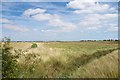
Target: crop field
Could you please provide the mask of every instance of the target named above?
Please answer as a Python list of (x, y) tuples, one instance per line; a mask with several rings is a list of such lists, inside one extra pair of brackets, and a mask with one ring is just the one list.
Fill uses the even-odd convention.
[(14, 58), (17, 62), (17, 69), (15, 72), (17, 78), (114, 78), (118, 77), (118, 45), (117, 41), (96, 41), (90, 42), (92, 41), (88, 41), (84, 42), (11, 42), (10, 45), (12, 48), (10, 51), (15, 58)]

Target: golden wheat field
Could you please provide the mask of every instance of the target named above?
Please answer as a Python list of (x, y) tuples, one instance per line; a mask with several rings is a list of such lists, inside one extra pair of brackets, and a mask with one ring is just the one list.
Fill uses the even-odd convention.
[[(13, 56), (17, 56), (15, 58), (17, 62), (18, 68), (17, 66), (17, 70), (15, 73), (17, 74), (17, 78), (114, 78), (118, 77), (118, 46), (117, 42), (113, 41), (98, 41), (94, 42), (11, 42), (10, 45), (12, 47), (11, 52)], [(32, 46), (35, 45), (37, 46)]]

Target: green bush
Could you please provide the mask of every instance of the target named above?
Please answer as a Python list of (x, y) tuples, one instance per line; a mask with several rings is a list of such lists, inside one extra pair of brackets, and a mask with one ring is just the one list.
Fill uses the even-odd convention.
[(36, 43), (33, 43), (31, 46), (31, 48), (37, 48), (38, 47)]
[(16, 72), (17, 70), (17, 62), (12, 55), (13, 54), (9, 51), (13, 48), (10, 46), (10, 39), (8, 38), (4, 38), (3, 40), (3, 44), (1, 48), (2, 50), (2, 78), (16, 78), (17, 76)]

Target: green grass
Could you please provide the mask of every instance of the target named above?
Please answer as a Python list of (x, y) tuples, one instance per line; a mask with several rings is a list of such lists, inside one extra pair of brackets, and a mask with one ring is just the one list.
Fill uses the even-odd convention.
[(117, 44), (112, 43), (114, 42), (109, 43), (111, 42), (52, 42), (50, 43), (45, 43), (46, 46), (53, 48), (61, 48), (63, 51), (63, 53), (68, 53), (66, 54), (71, 53), (75, 53), (79, 54), (80, 53), (91, 54), (95, 52), (97, 51), (95, 50), (101, 50), (113, 48), (117, 47)]

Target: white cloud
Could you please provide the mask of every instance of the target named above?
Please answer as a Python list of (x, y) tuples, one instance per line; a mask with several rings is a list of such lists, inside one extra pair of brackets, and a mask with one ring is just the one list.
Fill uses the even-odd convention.
[(0, 18), (0, 22), (3, 23), (11, 23), (11, 21), (7, 19), (3, 18)]
[(28, 29), (24, 27), (14, 25), (10, 24), (5, 24), (1, 26), (3, 27), (1, 28), (3, 28), (16, 31), (24, 32), (28, 31)]
[[(118, 12), (115, 10), (117, 9), (113, 7), (109, 7), (111, 6), (107, 4), (102, 4), (98, 3), (101, 1), (99, 0), (88, 0), (90, 1), (86, 0), (72, 0), (74, 1), (70, 1), (67, 5), (68, 8), (76, 9), (73, 11), (73, 13), (78, 14), (86, 14), (80, 22), (78, 26), (80, 26), (86, 29), (90, 29), (95, 30), (105, 27), (109, 29), (106, 30), (111, 31), (113, 31), (111, 30), (116, 31), (117, 29), (117, 27), (109, 26), (110, 25), (114, 23), (116, 20), (117, 21), (118, 16), (118, 14), (111, 14), (108, 12)], [(116, 21), (116, 24), (118, 23)]]
[(114, 32), (118, 31), (118, 27), (112, 27), (108, 28), (108, 31)]
[[(4, 28), (10, 30), (11, 30), (22, 32), (26, 32), (30, 30), (27, 28), (16, 24), (12, 21), (8, 19), (4, 18), (0, 18), (0, 22), (3, 23), (4, 23), (6, 24), (2, 24), (0, 27), (0, 28)], [(13, 25), (13, 23), (14, 23), (14, 24)]]
[(61, 17), (60, 16), (56, 14), (50, 14), (45, 12), (47, 11), (43, 9), (43, 10), (39, 8), (35, 9), (30, 9), (26, 10), (23, 14), (24, 15), (28, 17), (28, 16), (33, 19), (39, 21), (45, 21), (49, 24), (47, 25), (50, 25), (54, 27), (57, 27), (62, 30), (57, 30), (60, 31), (64, 32), (62, 31), (67, 32), (74, 30), (76, 26), (74, 24), (67, 22), (63, 21)]
[(54, 20), (50, 20), (49, 23), (50, 25), (55, 26), (61, 26), (62, 28), (63, 33), (64, 31), (67, 32), (71, 31), (77, 27), (71, 23), (67, 22), (63, 22), (62, 20), (58, 19), (52, 19)]
[[(112, 28), (108, 26), (114, 26), (111, 24), (114, 24), (109, 22), (112, 20), (116, 20), (117, 21), (117, 19), (118, 15), (116, 14), (90, 14), (86, 16), (79, 24), (81, 26), (82, 26), (87, 29), (92, 29), (96, 30), (100, 28), (107, 27), (108, 28)], [(117, 24), (117, 22), (115, 23)], [(117, 27), (117, 26), (116, 25), (116, 27)], [(110, 31), (110, 30), (109, 29), (109, 31)]]
[(116, 24), (109, 24), (108, 31), (114, 32), (118, 31), (118, 25)]
[(88, 7), (94, 6), (94, 4), (95, 6), (94, 1), (90, 2), (87, 2), (83, 0), (79, 1), (81, 0), (72, 0), (74, 1), (70, 1), (67, 5), (68, 8), (79, 9), (84, 9)]
[(103, 20), (104, 19), (112, 19), (116, 18), (117, 19), (118, 18), (118, 14), (105, 14), (101, 16)]
[(91, 1), (84, 0), (86, 1), (82, 0), (72, 0), (74, 1), (70, 1), (67, 5), (68, 8), (77, 9), (73, 12), (77, 14), (89, 13), (93, 13), (106, 12), (110, 11), (115, 12), (116, 12), (116, 9), (114, 8), (109, 8), (111, 7), (107, 4), (100, 4), (99, 1), (101, 0), (89, 0)]
[(48, 21), (52, 19), (59, 19), (59, 16), (57, 15), (53, 15), (45, 13), (43, 14), (37, 14), (32, 16), (33, 19), (40, 21)]
[(94, 19), (99, 20), (97, 19), (102, 20), (107, 20), (117, 18), (119, 16), (116, 14), (111, 14), (107, 13), (109, 14), (89, 14), (86, 18), (88, 17), (88, 19), (93, 20)]
[(25, 11), (24, 10), (23, 16), (29, 16), (37, 14), (44, 13), (46, 10), (38, 8), (36, 9), (29, 9)]
[(84, 9), (75, 10), (74, 13), (78, 14), (85, 13), (94, 13), (101, 12), (105, 12), (109, 10), (109, 5), (105, 4), (106, 5), (95, 5), (87, 7)]

